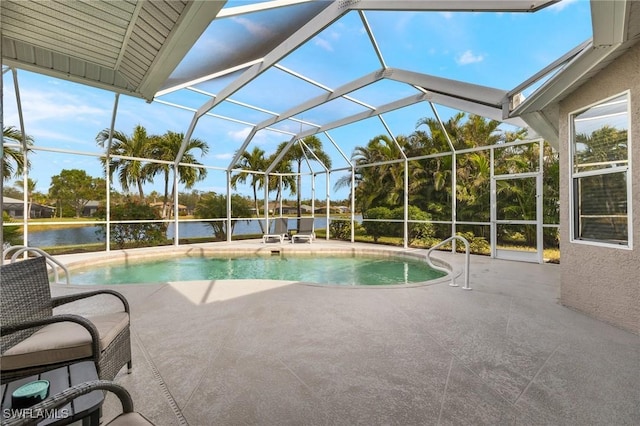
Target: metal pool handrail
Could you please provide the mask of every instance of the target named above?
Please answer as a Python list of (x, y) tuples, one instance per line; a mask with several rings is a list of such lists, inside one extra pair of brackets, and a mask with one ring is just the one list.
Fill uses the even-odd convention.
[(462, 288), (464, 290), (471, 290), (469, 283), (470, 248), (469, 243), (463, 236), (455, 235), (446, 239), (432, 247), (427, 251), (426, 260), (430, 267), (437, 270), (447, 273), (450, 273), (452, 281), (449, 285), (455, 287), (459, 286), (455, 282), (455, 276), (453, 273), (453, 269), (450, 270), (446, 268), (438, 266), (433, 264), (430, 257), (432, 252), (436, 249), (442, 246), (455, 239), (461, 240), (465, 245), (465, 255), (464, 278), (464, 284)]
[(7, 248), (3, 252), (2, 259), (5, 259), (9, 253), (15, 251), (10, 260), (11, 263), (15, 262), (18, 256), (26, 252), (31, 252), (36, 253), (41, 256), (45, 257), (54, 274), (54, 281), (56, 284), (61, 283), (59, 278), (58, 267), (60, 267), (64, 272), (66, 279), (66, 284), (71, 284), (69, 271), (65, 265), (46, 252), (36, 247), (20, 246), (12, 246)]

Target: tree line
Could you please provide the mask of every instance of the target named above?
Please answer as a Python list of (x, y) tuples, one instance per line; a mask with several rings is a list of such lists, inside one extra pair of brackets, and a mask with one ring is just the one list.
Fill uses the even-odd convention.
[[(451, 221), (454, 197), (456, 202), (456, 221), (473, 223), (490, 221), (491, 154), (489, 149), (473, 149), (492, 146), (496, 147), (527, 138), (526, 130), (506, 131), (500, 128), (501, 122), (459, 112), (443, 123), (433, 118), (423, 118), (418, 121), (414, 132), (392, 138), (385, 134), (372, 137), (367, 144), (354, 149), (352, 159), (355, 166), (355, 186), (351, 189), (351, 176), (345, 176), (336, 183), (336, 187), (348, 187), (355, 195), (356, 209), (362, 212), (365, 219), (398, 219), (398, 208), (404, 206), (405, 195), (410, 206), (409, 220)], [(494, 149), (494, 174), (516, 174), (537, 171), (540, 166), (544, 169), (544, 223), (558, 224), (559, 169), (558, 156), (548, 145), (544, 145), (543, 164), (539, 165), (539, 149), (537, 144), (526, 144)], [(497, 190), (501, 200), (499, 216), (505, 219), (536, 220), (536, 187), (525, 179), (499, 180)], [(459, 226), (472, 238), (488, 238), (489, 227), (482, 225)], [(395, 234), (378, 221), (367, 224), (367, 233), (375, 236)], [(434, 234), (439, 240), (450, 235), (450, 225), (444, 225), (419, 234), (424, 236)], [(521, 227), (518, 237), (530, 245), (536, 237), (532, 227)], [(548, 237), (550, 241), (557, 241), (557, 233), (550, 230)], [(457, 151), (455, 170), (453, 166), (454, 157), (450, 152)], [(408, 186), (405, 190), (405, 173), (408, 177)], [(405, 170), (405, 156), (409, 159)], [(455, 173), (455, 187), (451, 184)]]
[[(526, 138), (526, 131), (509, 132), (500, 129), (500, 122), (458, 112), (443, 124), (432, 118), (422, 118), (416, 124), (416, 130), (410, 134), (395, 136), (381, 135), (371, 138), (366, 145), (356, 146), (351, 157), (355, 172), (355, 186), (351, 188), (351, 176), (345, 175), (335, 183), (335, 189), (348, 188), (355, 198), (356, 209), (366, 217), (386, 217), (385, 208), (391, 212), (404, 205), (405, 196), (425, 220), (448, 221), (452, 218), (452, 198), (456, 199), (456, 217), (458, 221), (489, 222), (490, 174), (489, 150), (474, 151), (456, 156), (456, 186), (451, 188), (453, 155), (433, 155), (471, 148), (491, 146)], [(207, 170), (198, 159), (206, 155), (210, 149), (208, 143), (196, 138), (191, 139), (182, 151), (183, 133), (168, 131), (162, 135), (151, 135), (139, 124), (130, 135), (118, 130), (112, 132), (108, 157), (101, 157), (102, 166), (119, 184), (125, 194), (111, 193), (115, 203), (127, 199), (145, 200), (144, 185), (161, 176), (164, 184), (162, 194), (152, 193), (162, 199), (161, 217), (169, 217), (174, 196), (171, 173), (177, 173), (177, 180), (188, 190), (207, 177)], [(295, 142), (286, 153), (281, 152), (290, 144), (283, 141), (272, 154), (268, 155), (259, 146), (241, 153), (231, 176), (231, 187), (236, 190), (239, 184), (248, 184), (252, 191), (253, 212), (260, 217), (262, 191), (267, 184), (269, 193), (275, 192), (276, 203), (282, 199), (284, 190), (296, 195), (298, 212), (301, 217), (301, 172), (305, 161), (320, 163), (330, 170), (332, 163), (319, 138), (311, 136)], [(48, 194), (29, 194), (29, 200), (43, 199), (55, 202), (61, 214), (79, 215), (82, 200), (105, 198), (104, 179), (91, 177), (81, 170), (65, 170), (53, 177)], [(522, 182), (501, 181), (498, 190), (507, 202), (502, 213), (507, 219), (511, 213), (521, 219), (530, 219), (535, 212), (535, 194)], [(537, 169), (538, 153), (536, 145), (524, 145), (496, 151), (496, 173), (520, 173)], [(545, 145), (543, 168), (545, 172), (545, 223), (558, 223), (558, 155)], [(30, 164), (24, 164), (21, 151), (6, 147), (2, 178), (19, 177)], [(109, 129), (97, 133), (96, 142), (101, 148), (108, 149)], [(23, 136), (12, 127), (3, 129), (6, 140), (21, 141)], [(279, 156), (282, 160), (273, 167), (267, 183), (264, 173)], [(77, 182), (82, 190), (70, 195), (71, 182)], [(472, 229), (475, 235), (485, 236), (486, 229), (479, 226)], [(173, 164), (179, 152), (183, 153), (178, 167), (174, 171)], [(408, 193), (405, 195), (405, 172), (409, 177)], [(226, 217), (226, 210), (208, 216)], [(203, 198), (217, 198), (219, 194), (212, 193)], [(155, 159), (162, 162), (143, 161), (139, 158)], [(403, 160), (409, 157), (407, 173)], [(235, 199), (240, 212), (242, 201)], [(34, 142), (27, 138), (28, 147)]]

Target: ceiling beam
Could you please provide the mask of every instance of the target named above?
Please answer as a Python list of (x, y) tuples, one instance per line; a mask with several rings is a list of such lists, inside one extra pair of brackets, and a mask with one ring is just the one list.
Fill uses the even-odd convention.
[(573, 58), (561, 72), (552, 77), (548, 80), (518, 106), (511, 111), (511, 116), (517, 116), (534, 111), (538, 111), (544, 108), (551, 103), (563, 98), (567, 90), (571, 90), (575, 83), (605, 60), (610, 55), (615, 52), (616, 48), (612, 46), (594, 49), (590, 42), (582, 51)]
[(309, 2), (314, 0), (273, 0), (260, 3), (255, 3), (221, 9), (217, 16), (217, 19), (231, 17), (268, 10)]
[(626, 0), (606, 1), (598, 0), (594, 0), (590, 2), (592, 20), (593, 36), (593, 43), (594, 47), (601, 47), (618, 45), (626, 41), (627, 28), (630, 11), (630, 1)]
[(145, 99), (152, 101), (157, 92), (163, 85), (202, 34), (227, 1), (212, 2), (200, 1), (192, 1), (187, 3), (184, 10), (163, 45), (146, 74), (145, 78), (140, 84), (138, 90)]
[(262, 62), (252, 66), (231, 83), (219, 92), (218, 97), (210, 100), (203, 104), (198, 110), (197, 116), (201, 116), (248, 84), (293, 51), (330, 25), (339, 18), (349, 11), (342, 2), (331, 2), (317, 15), (278, 46), (266, 54)]
[(333, 129), (364, 120), (382, 114), (402, 108), (427, 100), (427, 95), (420, 93), (384, 105), (379, 107), (374, 111), (366, 111), (331, 122), (323, 125), (318, 129), (311, 129), (297, 134), (295, 138), (300, 139)]
[(522, 116), (522, 118), (528, 125), (531, 128), (540, 136), (552, 145), (556, 150), (560, 150), (559, 141), (559, 132), (557, 126), (550, 120), (546, 116), (542, 111), (535, 111), (534, 112), (528, 113)]
[(234, 168), (236, 163), (242, 154), (246, 149), (257, 132), (279, 122), (283, 121), (301, 113), (335, 99), (342, 97), (351, 92), (371, 84), (384, 78), (385, 74), (384, 70), (379, 70), (352, 81), (328, 93), (320, 95), (290, 109), (275, 117), (268, 118), (254, 126), (242, 145), (238, 149), (227, 169), (230, 170)]
[(292, 138), (282, 150), (269, 167), (266, 169), (265, 174), (270, 174), (273, 169), (281, 160), (296, 140), (300, 139), (320, 133), (326, 132), (329, 130), (340, 127), (373, 117), (411, 105), (426, 100), (426, 95), (422, 93), (404, 98), (381, 106), (374, 111), (366, 111), (325, 124), (319, 129), (314, 129), (299, 133)]
[(353, 1), (349, 8), (356, 10), (382, 10), (405, 11), (459, 11), (482, 12), (535, 12), (552, 4), (556, 3), (561, 0), (475, 0), (471, 1), (467, 0), (398, 0), (390, 1), (368, 0)]
[(389, 68), (386, 78), (424, 88), (431, 92), (434, 92), (453, 97), (478, 102), (484, 105), (501, 108), (503, 98), (507, 93), (507, 91), (460, 81), (394, 68)]
[(393, 68), (389, 68), (387, 72), (386, 78), (396, 81), (405, 83), (418, 88), (424, 89), (428, 100), (437, 104), (509, 124), (520, 127), (526, 126), (525, 122), (517, 117), (503, 119), (502, 103), (507, 91), (449, 79)]

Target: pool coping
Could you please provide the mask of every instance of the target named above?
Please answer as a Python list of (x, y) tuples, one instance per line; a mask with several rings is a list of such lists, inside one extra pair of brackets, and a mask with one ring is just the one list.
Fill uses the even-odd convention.
[[(264, 243), (260, 240), (245, 240), (237, 243), (207, 243), (187, 245), (127, 249), (56, 256), (67, 268), (72, 275), (74, 269), (92, 266), (102, 266), (110, 264), (131, 261), (159, 259), (169, 257), (204, 257), (214, 255), (237, 256), (249, 254), (263, 256), (272, 256), (276, 250), (279, 255), (305, 255), (322, 254), (358, 256), (369, 256), (393, 258), (408, 258), (422, 260), (426, 259), (426, 250), (373, 244), (315, 240), (312, 244), (270, 243)], [(437, 266), (441, 266), (452, 271), (441, 277), (425, 281), (403, 284), (369, 285), (349, 285), (313, 283), (300, 281), (293, 283), (304, 285), (336, 288), (367, 289), (408, 288), (440, 284), (446, 282), (451, 282), (461, 276), (463, 271), (449, 263), (434, 256), (431, 261)], [(85, 288), (91, 284), (73, 284), (55, 283), (54, 285), (80, 287)], [(155, 282), (153, 283), (131, 283), (131, 285), (166, 284), (170, 282)], [(219, 281), (234, 281), (232, 280), (215, 280)]]

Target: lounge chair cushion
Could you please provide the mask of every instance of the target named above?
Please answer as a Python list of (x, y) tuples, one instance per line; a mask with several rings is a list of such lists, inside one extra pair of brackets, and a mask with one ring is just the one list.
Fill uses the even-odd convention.
[[(82, 326), (76, 323), (68, 322), (60, 322), (47, 325), (30, 336), (4, 352), (1, 358), (2, 370), (13, 370), (35, 366), (53, 364), (70, 360), (92, 357), (91, 337), (89, 332)], [(100, 336), (100, 346), (102, 350), (110, 344), (122, 330), (129, 326), (129, 316), (125, 311), (87, 317), (96, 327)]]
[(297, 239), (298, 240), (303, 240), (310, 243), (313, 241), (313, 235), (309, 234), (304, 234), (298, 233), (300, 234), (294, 234), (292, 237), (292, 243), (295, 243)]

